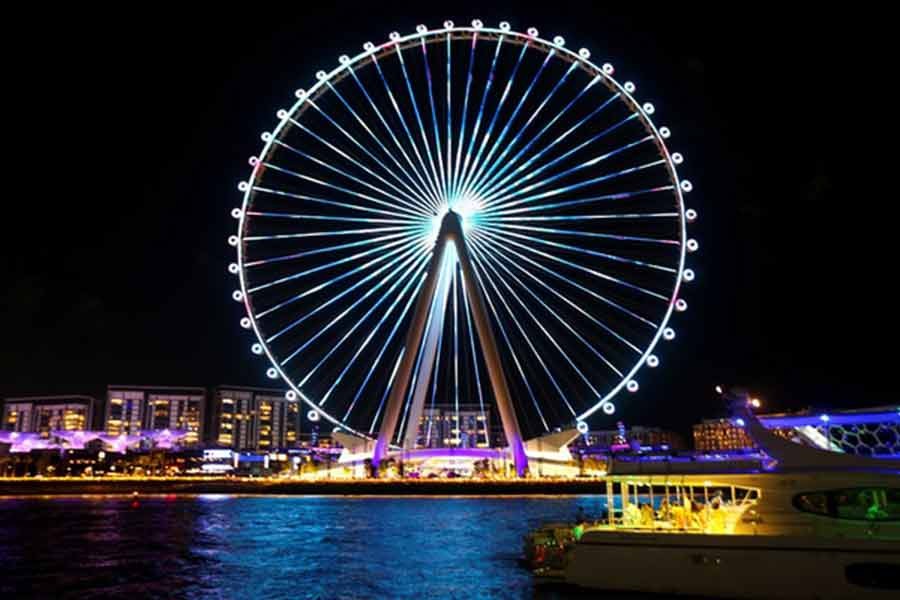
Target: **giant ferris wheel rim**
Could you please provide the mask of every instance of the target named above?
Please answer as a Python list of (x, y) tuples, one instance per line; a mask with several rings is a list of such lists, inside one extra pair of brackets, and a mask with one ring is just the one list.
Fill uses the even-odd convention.
[(239, 185), (243, 198), (238, 215), (238, 234), (230, 239), (237, 251), (237, 273), (240, 285), (240, 297), (257, 341), (253, 346), (254, 353), (265, 355), (281, 379), (289, 386), (287, 397), (300, 400), (339, 429), (367, 439), (375, 439), (331, 414), (302, 391), (284, 370), (271, 349), (258, 325), (257, 316), (252, 305), (247, 281), (244, 245), (248, 221), (247, 213), (255, 194), (254, 185), (260, 173), (260, 165), (272, 152), (280, 135), (290, 130), (292, 118), (297, 117), (323, 94), (328, 93), (328, 86), (342, 80), (355, 67), (363, 66), (421, 43), (436, 43), (451, 39), (468, 39), (475, 36), (496, 40), (501, 38), (548, 53), (552, 51), (562, 59), (575, 65), (596, 78), (619, 97), (638, 118), (651, 136), (665, 164), (678, 210), (679, 254), (674, 281), (665, 312), (651, 341), (627, 374), (601, 399), (575, 417), (575, 422), (582, 422), (598, 411), (605, 408), (622, 389), (636, 384), (635, 375), (652, 357), (655, 367), (658, 361), (652, 353), (662, 339), (672, 332), (669, 323), (679, 298), (682, 282), (686, 281), (687, 221), (684, 193), (691, 190), (690, 182), (679, 177), (675, 156), (680, 159), (680, 155), (670, 152), (666, 140), (669, 136), (668, 128), (656, 126), (651, 116), (656, 110), (651, 103), (641, 104), (635, 97), (634, 85), (629, 82), (620, 83), (613, 75), (612, 66), (607, 63), (600, 66), (590, 60), (590, 53), (583, 48), (576, 52), (568, 48), (559, 36), (551, 40), (540, 37), (536, 29), (530, 28), (525, 32), (513, 30), (504, 22), (498, 27), (485, 27), (477, 20), (470, 26), (458, 26), (446, 21), (443, 27), (432, 29), (420, 25), (414, 33), (403, 35), (393, 31), (387, 41), (378, 45), (367, 42), (362, 52), (350, 57), (342, 54), (335, 69), (317, 72), (315, 83), (307, 90), (297, 90), (291, 109), (279, 110), (277, 114), (279, 121), (273, 130), (262, 134), (264, 144), (260, 152), (250, 159), (252, 168), (250, 177)]

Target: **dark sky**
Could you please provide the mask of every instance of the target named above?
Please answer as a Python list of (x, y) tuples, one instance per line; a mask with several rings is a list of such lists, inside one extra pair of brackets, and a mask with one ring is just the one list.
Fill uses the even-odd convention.
[(716, 382), (739, 382), (758, 392), (769, 408), (852, 407), (895, 402), (890, 370), (897, 308), (891, 283), (896, 253), (893, 172), (874, 163), (897, 152), (886, 142), (894, 132), (889, 40), (878, 27), (879, 16), (818, 12), (786, 14), (778, 6), (661, 12), (655, 7), (630, 14), (599, 8), (600, 3), (547, 3), (542, 9), (511, 2), (468, 11), (463, 3), (421, 2), (411, 6), (333, 2), (313, 11), (304, 3), (263, 7), (256, 4), (203, 10), (185, 6), (113, 12), (82, 8), (7, 21), (5, 84), (6, 177), (14, 181), (5, 194), (2, 306), (5, 319), (0, 353), (0, 395), (61, 392), (101, 393), (107, 383), (178, 385), (266, 384), (265, 365), (247, 351), (252, 340), (238, 325), (241, 307), (229, 299), (234, 283), (225, 268), (234, 256), (225, 241), (235, 226), (228, 212), (240, 202), (235, 183), (247, 176), (246, 158), (260, 149), (259, 133), (273, 126), (276, 111), (342, 53), (355, 53), (365, 40), (382, 41), (391, 30), (412, 31), (420, 21), (437, 27), (448, 16), (460, 23), (479, 17), (492, 26), (504, 18), (520, 30), (534, 24), (545, 37), (562, 34), (571, 46), (586, 46), (635, 82), (673, 129), (673, 146), (688, 158), (683, 173), (696, 184), (691, 200), (702, 216), (695, 231), (702, 251), (691, 259), (699, 278), (686, 293), (691, 309), (675, 323), (679, 338), (665, 351), (663, 367), (642, 377), (642, 388), (622, 413), (629, 422), (681, 426), (720, 410), (710, 391)]

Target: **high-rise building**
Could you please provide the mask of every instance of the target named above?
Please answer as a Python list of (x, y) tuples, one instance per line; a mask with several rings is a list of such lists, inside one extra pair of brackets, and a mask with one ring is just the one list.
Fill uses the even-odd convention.
[(52, 431), (72, 431), (90, 429), (92, 425), (94, 398), (82, 395), (61, 395), (57, 396), (44, 396), (9, 398), (5, 399), (2, 420), (2, 429), (10, 431), (40, 433), (42, 437), (49, 437)]
[(485, 448), (490, 447), (491, 422), (489, 409), (482, 412), (478, 405), (460, 405), (458, 412), (454, 405), (437, 405), (424, 409), (420, 418), (417, 435), (417, 446), (429, 448), (456, 447), (467, 448)]
[(287, 400), (283, 391), (275, 389), (244, 387), (240, 386), (218, 386), (212, 396), (212, 415), (210, 440), (212, 444), (238, 450), (263, 450), (296, 447), (300, 441), (301, 407), (298, 402)]
[(186, 432), (183, 444), (187, 446), (196, 445), (203, 441), (205, 432), (205, 421), (206, 389), (199, 387), (113, 386), (109, 386), (107, 393), (107, 404), (103, 429), (109, 434), (114, 435), (124, 434), (135, 435), (142, 430), (182, 430)]

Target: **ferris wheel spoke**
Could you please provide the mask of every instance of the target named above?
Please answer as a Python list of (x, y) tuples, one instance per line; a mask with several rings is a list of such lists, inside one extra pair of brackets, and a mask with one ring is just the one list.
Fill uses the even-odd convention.
[[(352, 327), (350, 332), (355, 331), (377, 307), (389, 297), (395, 288), (415, 267), (414, 260), (425, 255), (427, 251), (423, 249), (408, 258), (397, 268), (392, 271), (370, 288), (358, 299), (336, 316), (305, 342), (298, 347), (281, 361), (281, 366), (283, 367), (328, 331), (367, 299), (372, 296), (380, 289), (389, 283), (392, 278), (401, 275), (394, 285), (382, 294), (364, 316), (360, 317)], [(304, 377), (297, 381), (297, 387), (302, 387), (323, 362), (321, 362)], [(333, 345), (326, 357), (331, 355), (339, 345)]]
[(427, 201), (429, 197), (427, 186), (394, 132), (388, 123), (382, 112), (372, 98), (353, 68), (348, 68), (349, 72), (357, 86), (363, 94), (371, 108), (408, 165), (410, 170), (403, 167), (394, 155), (368, 125), (364, 124), (364, 128), (385, 154), (393, 161), (400, 173), (404, 174), (422, 201), (424, 206), (428, 206)]
[[(576, 104), (595, 84), (601, 80), (601, 76), (595, 76), (556, 114), (511, 158), (507, 161), (505, 161), (500, 169), (490, 180), (485, 182), (482, 187), (489, 189), (494, 186), (493, 182), (500, 178), (514, 166), (542, 136)], [(513, 177), (513, 174), (509, 174), (497, 183), (495, 187), (501, 187)], [(475, 196), (479, 195), (477, 190), (472, 192)]]
[(404, 219), (408, 221), (414, 221), (421, 222), (423, 217), (417, 213), (414, 216), (407, 213), (401, 213), (349, 203), (337, 201), (265, 187), (259, 186), (253, 186), (251, 191), (264, 193), (292, 199), (300, 200), (332, 207), (343, 208), (356, 211), (389, 216)]
[[(525, 386), (537, 414), (545, 430), (549, 432), (550, 428), (546, 419), (543, 414), (528, 378), (521, 363), (504, 325), (494, 304), (490, 293), (483, 281), (477, 265), (473, 263), (473, 270), (476, 277), (477, 283), (481, 288), (483, 292), (484, 298), (491, 312), (494, 316), (494, 321), (500, 329), (504, 342), (505, 346), (508, 350), (522, 381)], [(476, 281), (471, 283), (476, 286)]]
[[(602, 400), (603, 396), (596, 388), (590, 380), (572, 359), (559, 343), (558, 341), (515, 291), (503, 276), (493, 265), (491, 261), (487, 260), (483, 263), (493, 272), (498, 280), (532, 320), (537, 328), (543, 333), (545, 337), (564, 359), (597, 398)], [(567, 328), (610, 368), (621, 378), (622, 373), (586, 340), (563, 320), (559, 319)], [(566, 404), (573, 416), (578, 414), (563, 395)]]
[[(622, 377), (623, 373), (555, 310), (543, 300), (524, 282), (494, 256), (484, 262), (499, 277), (503, 278), (497, 269), (501, 269), (521, 288), (527, 292), (542, 307), (549, 313), (574, 336), (580, 341), (618, 376)], [(475, 241), (474, 246), (479, 249), (485, 257), (490, 257), (491, 253), (486, 251)], [(519, 299), (520, 303), (542, 329), (540, 322)], [(513, 293), (508, 283), (501, 279), (505, 286)], [(552, 338), (545, 329), (545, 334)]]
[(384, 74), (378, 59), (373, 55), (372, 59), (392, 106), (403, 129), (406, 134), (408, 142), (414, 153), (421, 168), (421, 172), (417, 170), (428, 193), (428, 198), (432, 204), (432, 208), (438, 210), (440, 206), (440, 202), (439, 193), (435, 185), (434, 181), (429, 178), (427, 168), (425, 165), (411, 131), (391, 89), (391, 87)]
[[(473, 79), (473, 68), (478, 37), (477, 31), (472, 37), (469, 56), (468, 69), (463, 104), (463, 108), (460, 123), (460, 132), (456, 152), (453, 175), (453, 186), (451, 190), (451, 196), (455, 198), (459, 189), (460, 165), (463, 146), (465, 145), (465, 135), (467, 123), (467, 112), (471, 87)], [(451, 110), (450, 104), (447, 110)]]
[(409, 227), (412, 220), (390, 219), (364, 218), (360, 217), (347, 217), (315, 215), (296, 213), (247, 210), (245, 216), (255, 217), (293, 219), (299, 220), (320, 221), (328, 221), (349, 222), (375, 224), (402, 224)]
[(565, 186), (508, 202), (497, 203), (496, 206), (502, 208), (509, 208), (523, 204), (568, 193), (585, 187), (594, 185), (615, 179), (657, 166), (663, 165), (667, 162), (663, 159), (661, 159), (640, 165), (578, 182)]
[[(393, 171), (370, 150), (358, 140), (358, 139), (320, 107), (311, 99), (306, 101), (333, 126), (378, 165), (380, 168), (396, 177), (396, 173)], [(423, 211), (427, 212), (427, 205), (423, 203)], [(402, 167), (399, 172), (403, 172)]]
[[(405, 62), (403, 59), (402, 49), (398, 46), (397, 54), (401, 67), (410, 101), (413, 107), (416, 120), (431, 171), (432, 175), (432, 183), (437, 197), (441, 199), (441, 183), (440, 178), (436, 169), (434, 159), (428, 139), (425, 126), (420, 113), (418, 105), (410, 80)], [(440, 162), (440, 154), (438, 154), (438, 162)]]
[[(357, 241), (319, 248), (283, 255), (274, 256), (256, 260), (244, 262), (244, 267), (249, 268), (297, 259), (324, 253), (328, 253), (349, 248), (356, 248), (382, 242), (390, 242), (387, 244), (373, 249), (366, 254), (358, 255), (363, 256), (386, 249), (409, 240), (417, 236), (413, 233), (399, 233), (376, 237)], [(273, 236), (265, 236), (267, 239)]]
[[(551, 228), (506, 223), (507, 219), (485, 219), (486, 222), (495, 222), (498, 227), (552, 234), (575, 236), (622, 241), (639, 242), (664, 245), (680, 245), (679, 240), (636, 236), (602, 233), (587, 231)], [(577, 221), (589, 220), (595, 216), (563, 216), (556, 220)], [(665, 213), (669, 218), (677, 217), (679, 213)]]
[[(291, 117), (291, 123), (344, 159), (390, 188), (417, 206), (417, 210), (421, 209), (421, 193), (412, 188), (392, 169), (388, 172), (406, 189), (401, 189), (393, 183), (377, 173), (350, 154), (328, 141), (311, 129)], [(352, 114), (372, 133), (351, 107), (347, 105)], [(393, 155), (389, 155), (395, 162), (401, 173), (405, 173), (405, 171)], [(343, 102), (347, 103), (335, 88), (334, 92)], [(376, 137), (377, 142), (382, 143)]]
[[(421, 257), (410, 278), (399, 293), (385, 311), (369, 333), (360, 344), (345, 366), (335, 378), (328, 390), (321, 397), (318, 404), (323, 407), (334, 391), (340, 384), (346, 374), (393, 312), (417, 281), (421, 284), (423, 274), (427, 266), (427, 256)], [(392, 292), (403, 280), (402, 276), (388, 292)], [(352, 334), (350, 330), (345, 338)], [(337, 349), (336, 345), (331, 352)]]
[(397, 210), (402, 210), (409, 215), (415, 216), (420, 218), (430, 216), (428, 212), (423, 209), (414, 209), (397, 206), (393, 204), (366, 194), (359, 192), (331, 183), (278, 166), (265, 161), (264, 166), (266, 167), (302, 180), (335, 190), (360, 199), (367, 200), (376, 204)]
[[(490, 436), (487, 430), (487, 418), (485, 410), (484, 396), (482, 386), (475, 345), (475, 335), (472, 322), (468, 295), (463, 293), (463, 301), (464, 311), (470, 345), (470, 353), (472, 361), (472, 370), (474, 373), (481, 415), (483, 433), (486, 445), (490, 446)], [(465, 280), (464, 275), (460, 272), (461, 284), (463, 292), (465, 287)]]
[[(655, 193), (672, 191), (676, 188), (672, 184), (645, 189), (576, 199), (553, 203), (545, 203), (534, 206), (510, 209), (502, 206), (488, 208), (479, 213), (485, 217), (501, 217), (505, 220), (513, 220), (509, 215), (556, 210), (598, 202), (624, 200), (635, 198)], [(655, 212), (653, 213), (631, 213), (590, 215), (590, 218), (603, 219), (634, 219), (680, 217), (678, 212)], [(555, 219), (563, 219), (568, 218), (563, 216), (545, 217), (538, 217), (530, 215), (526, 217), (516, 217), (522, 220)]]
[[(651, 135), (642, 138), (590, 159), (570, 168), (513, 192), (509, 192), (504, 195), (493, 196), (485, 202), (485, 207), (494, 204), (501, 204), (507, 201), (546, 186), (558, 180), (588, 168), (594, 167), (601, 162), (613, 157), (654, 139)], [(518, 187), (527, 180), (531, 179), (552, 166), (556, 160), (534, 171), (526, 177), (516, 183), (514, 187)]]
[(504, 39), (502, 34), (498, 39), (494, 54), (485, 84), (478, 110), (472, 133), (466, 152), (462, 170), (460, 178), (463, 184), (458, 185), (459, 196), (465, 195), (465, 183), (468, 179), (467, 175), (469, 168), (473, 150), (476, 141), (480, 130), (487, 99), (493, 84), (496, 65)]
[[(498, 289), (492, 278), (488, 277), (484, 264), (480, 255), (477, 250), (473, 252), (473, 257), (480, 268), (476, 273), (479, 279), (479, 282), (482, 286), (485, 279), (494, 291), (496, 296), (506, 309), (508, 315), (547, 376), (560, 398), (572, 414), (573, 416), (576, 414), (564, 392), (546, 363), (546, 362), (532, 342), (532, 341), (502, 293)], [(480, 273), (484, 273), (484, 278), (482, 278)], [(519, 298), (513, 294), (517, 299)]]
[(547, 273), (559, 279), (588, 294), (606, 304), (613, 307), (655, 329), (659, 325), (638, 314), (619, 303), (609, 299), (602, 295), (542, 264), (521, 253), (511, 249), (509, 245), (515, 245), (530, 251), (558, 261), (556, 258), (522, 244), (499, 237), (489, 231), (481, 229), (477, 233), (491, 240), (496, 246), (505, 248), (508, 252)]
[[(522, 175), (521, 171), (530, 168), (534, 162), (544, 157), (552, 148), (565, 139), (573, 129), (565, 132), (543, 149), (537, 152), (529, 159), (501, 182), (479, 191), (479, 196), (484, 199), (486, 205), (495, 204), (501, 192), (509, 193), (544, 172), (608, 135), (634, 119), (634, 114), (597, 133), (545, 164)], [(599, 162), (646, 140), (642, 139), (635, 143), (627, 145), (611, 153), (597, 157)], [(511, 178), (518, 176), (510, 186), (502, 187)], [(583, 166), (592, 166), (588, 163)]]
[(427, 44), (424, 38), (421, 41), (421, 47), (423, 55), (424, 68), (426, 76), (431, 118), (433, 129), (433, 133), (437, 159), (436, 160), (440, 174), (441, 189), (445, 198), (449, 196), (449, 186), (444, 167), (443, 154), (439, 130), (437, 112), (434, 97), (433, 82), (427, 49)]
[(362, 382), (358, 388), (342, 420), (347, 420), (356, 405), (368, 383), (371, 379), (376, 369), (401, 325), (405, 320), (407, 314), (420, 293), (426, 274), (423, 273), (419, 278), (419, 281), (412, 293), (410, 294), (404, 307), (398, 318), (394, 320), (394, 324), (391, 330), (385, 339), (379, 352), (374, 359), (372, 364)]
[(500, 148), (519, 112), (530, 95), (549, 62), (556, 52), (555, 50), (550, 50), (532, 79), (500, 133), (488, 152), (488, 154), (474, 178), (474, 186), (476, 190), (479, 186), (478, 183), (484, 176), (484, 170), (489, 167), (488, 175), (494, 168), (492, 159), (496, 151)]
[(368, 431), (369, 434), (373, 434), (375, 426), (387, 399), (389, 393), (393, 386), (394, 381), (405, 351), (405, 347), (400, 349), (400, 351), (390, 376), (389, 377), (378, 407), (376, 411)]
[(305, 320), (374, 278), (387, 269), (408, 257), (415, 251), (414, 243), (395, 249), (352, 269), (278, 303), (259, 313), (256, 318), (261, 319), (270, 314), (287, 306), (362, 272), (391, 257), (396, 257), (384, 265), (358, 283), (318, 306), (310, 313), (294, 321), (275, 334), (267, 338), (266, 343), (270, 343)]
[(513, 260), (505, 253), (503, 248), (493, 244), (490, 240), (485, 240), (478, 235), (474, 242), (484, 247), (483, 251), (498, 257), (528, 277), (599, 327), (614, 337), (636, 353), (641, 355), (641, 350), (633, 343), (617, 332), (608, 325), (587, 312), (584, 308), (557, 290), (542, 278), (538, 277), (523, 266), (520, 261)]
[[(493, 194), (496, 189), (501, 187), (513, 177), (529, 168), (534, 162), (547, 154), (550, 150), (564, 141), (573, 133), (579, 131), (591, 119), (613, 103), (620, 96), (617, 92), (611, 96), (585, 116), (575, 123), (540, 150), (535, 152), (530, 158), (511, 173), (498, 182), (498, 178), (502, 176), (504, 170), (509, 168), (528, 150), (528, 146), (523, 147), (515, 157), (491, 178), (487, 178), (476, 186), (473, 193), (477, 195)], [(629, 121), (630, 117), (626, 118), (576, 147), (576, 150), (612, 131)], [(542, 136), (543, 130), (529, 142), (529, 146), (536, 142)], [(556, 117), (563, 116), (565, 110)], [(565, 155), (571, 154), (574, 150)]]
[[(489, 225), (484, 223), (483, 226), (493, 228), (502, 235), (507, 235), (552, 247), (593, 256), (616, 262), (648, 268), (671, 273), (676, 273), (677, 269), (658, 264), (624, 257), (614, 254), (597, 251), (529, 235), (506, 230), (514, 226), (498, 223)], [(551, 233), (564, 233), (570, 235), (577, 235), (581, 233), (590, 237), (590, 233), (566, 230), (547, 229), (543, 231)], [(636, 288), (647, 293), (668, 300), (663, 296), (659, 296), (641, 288)], [(606, 237), (603, 233), (596, 235)]]
[(494, 129), (506, 100), (509, 96), (510, 92), (523, 59), (531, 43), (527, 41), (522, 47), (515, 64), (507, 81), (498, 103), (494, 110), (493, 115), (483, 137), (471, 169), (463, 182), (462, 188), (464, 192), (470, 189), (470, 184), (475, 173), (480, 163), (484, 151), (491, 138)]
[(490, 181), (497, 177), (502, 173), (502, 169), (495, 174), (495, 170), (507, 164), (506, 157), (512, 151), (529, 127), (565, 83), (569, 76), (578, 68), (578, 64), (573, 62), (549, 91), (525, 122), (505, 146), (502, 152), (493, 163), (484, 176), (484, 180)]
[[(569, 244), (565, 244), (501, 229), (484, 225), (487, 229), (491, 229), (502, 237), (510, 236), (569, 251), (581, 253), (606, 259), (612, 261), (644, 267), (666, 272), (676, 273), (677, 269), (624, 257), (583, 248)], [(642, 287), (611, 276), (599, 271), (593, 270), (573, 262), (554, 257), (573, 267), (593, 274), (607, 281), (614, 282), (634, 290), (667, 301), (667, 297)]]

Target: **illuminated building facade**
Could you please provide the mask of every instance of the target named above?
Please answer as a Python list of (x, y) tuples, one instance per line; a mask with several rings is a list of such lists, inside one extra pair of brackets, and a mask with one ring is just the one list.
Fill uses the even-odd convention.
[[(900, 457), (900, 408), (892, 406), (853, 410), (836, 411), (827, 414), (809, 411), (789, 414), (771, 414), (759, 416), (760, 422), (775, 433), (798, 443), (838, 452), (883, 457)], [(754, 443), (737, 422), (729, 419), (711, 419), (694, 426), (694, 440), (696, 451), (712, 452), (755, 449)]]
[(489, 410), (482, 411), (478, 405), (460, 405), (458, 412), (455, 406), (449, 405), (436, 405), (431, 408), (425, 408), (420, 419), (417, 437), (417, 447), (426, 448), (444, 448), (449, 447), (472, 448), (490, 448), (491, 419)]
[(93, 416), (94, 397), (79, 395), (64, 395), (62, 396), (44, 396), (8, 398), (3, 402), (2, 430), (26, 433), (38, 433), (43, 438), (49, 437), (52, 431), (73, 431), (91, 428)]
[(109, 386), (107, 393), (107, 402), (103, 430), (110, 435), (135, 435), (144, 430), (156, 431), (173, 430), (185, 431), (184, 446), (199, 445), (204, 440), (205, 430), (206, 400), (207, 396), (205, 388), (199, 387)]
[(628, 428), (609, 430), (595, 430), (579, 436), (571, 445), (606, 450), (622, 445), (635, 446), (642, 448), (680, 450), (685, 448), (684, 438), (678, 433), (657, 427), (636, 426)]
[(262, 450), (297, 447), (300, 440), (302, 406), (297, 402), (287, 401), (282, 390), (233, 386), (218, 386), (212, 396), (212, 406), (211, 439), (212, 445), (229, 448), (240, 451), (249, 450)]

